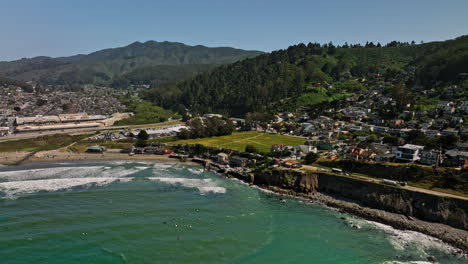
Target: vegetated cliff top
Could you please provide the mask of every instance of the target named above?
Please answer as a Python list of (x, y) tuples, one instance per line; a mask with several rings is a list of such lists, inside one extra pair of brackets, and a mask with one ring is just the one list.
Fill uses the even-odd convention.
[[(284, 50), (275, 51), (228, 65), (224, 65), (214, 70), (199, 75), (187, 81), (176, 84), (172, 89), (176, 90), (175, 97), (156, 98), (154, 100), (172, 105), (180, 103), (197, 112), (218, 112), (241, 115), (251, 111), (266, 111), (276, 102), (306, 93), (308, 88), (350, 80), (365, 79), (365, 86), (384, 84), (401, 84), (407, 87), (422, 86), (428, 89), (441, 84), (449, 84), (458, 80), (459, 74), (468, 72), (468, 35), (451, 40), (419, 44), (393, 41), (385, 45), (369, 42), (364, 45), (348, 45), (336, 46), (331, 43), (322, 45), (315, 43), (293, 45)], [(336, 85), (333, 90), (328, 89), (329, 96), (338, 93), (357, 92), (365, 87), (359, 82)], [(153, 97), (161, 97), (160, 91), (156, 90)]]

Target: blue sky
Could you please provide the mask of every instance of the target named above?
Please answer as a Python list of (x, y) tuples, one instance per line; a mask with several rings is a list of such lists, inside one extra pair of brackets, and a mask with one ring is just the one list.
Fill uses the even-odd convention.
[(198, 44), (209, 46), (228, 46), (266, 51), (281, 49), (302, 42), (317, 42), (352, 43), (370, 41), (386, 43), (392, 40), (409, 41), (426, 41), (450, 39), (468, 33), (468, 0), (259, 0), (125, 0), (0, 0), (0, 61), (43, 55), (56, 57), (87, 53), (105, 48), (124, 46), (133, 42), (150, 40), (163, 41), (175, 41), (193, 45)]

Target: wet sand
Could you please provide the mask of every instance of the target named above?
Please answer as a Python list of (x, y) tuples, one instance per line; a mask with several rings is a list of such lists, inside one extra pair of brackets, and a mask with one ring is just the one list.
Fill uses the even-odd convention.
[[(169, 161), (177, 161), (177, 159), (169, 158), (168, 155), (140, 154), (131, 156), (127, 154), (123, 153), (114, 152), (98, 153), (78, 153), (65, 151), (56, 150), (52, 151), (45, 151), (37, 152), (26, 161), (34, 162), (49, 161), (47, 162), (56, 161), (64, 161), (97, 160), (146, 160)], [(11, 165), (16, 164), (20, 161), (31, 152), (0, 152), (0, 164), (7, 165)]]

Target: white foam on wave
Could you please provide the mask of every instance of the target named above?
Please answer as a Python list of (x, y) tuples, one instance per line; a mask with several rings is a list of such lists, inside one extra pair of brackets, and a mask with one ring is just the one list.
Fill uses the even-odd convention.
[(64, 167), (46, 168), (26, 170), (8, 171), (0, 172), (0, 182), (25, 181), (31, 180), (71, 178), (102, 177), (124, 177), (130, 175), (147, 168), (148, 167), (137, 167), (128, 169), (123, 167), (92, 166), (83, 166), (81, 167)]
[(105, 168), (102, 166), (89, 166), (85, 167), (65, 167), (45, 168), (25, 170), (6, 171), (0, 172), (0, 181), (20, 181), (41, 179), (62, 178), (80, 178), (88, 176), (92, 176), (103, 170)]
[(88, 177), (86, 178), (72, 178), (50, 179), (36, 180), (22, 181), (6, 182), (0, 183), (0, 191), (6, 193), (5, 198), (13, 198), (20, 194), (25, 194), (38, 192), (43, 191), (51, 192), (55, 191), (64, 190), (70, 189), (75, 187), (92, 186), (104, 186), (116, 181), (121, 181), (126, 182), (132, 180), (132, 178), (125, 178), (103, 177)]
[(157, 170), (165, 170), (171, 168), (175, 166), (175, 164), (167, 163), (155, 163), (153, 166), (154, 169)]
[(189, 171), (193, 174), (201, 174), (205, 171), (202, 169), (200, 169), (188, 168), (188, 172)]
[[(399, 251), (404, 251), (408, 249), (413, 249), (420, 253), (423, 256), (430, 256), (429, 250), (434, 249), (444, 252), (448, 254), (456, 254), (459, 250), (445, 243), (441, 240), (415, 231), (403, 230), (397, 230), (390, 226), (383, 224), (371, 221), (365, 221), (375, 227), (383, 231), (387, 234), (387, 238), (392, 246)], [(431, 263), (429, 262), (419, 262), (412, 261), (408, 262), (399, 262), (402, 263)]]
[(215, 184), (213, 180), (209, 179), (200, 179), (178, 178), (155, 177), (154, 177), (148, 177), (149, 180), (158, 181), (171, 184), (179, 184), (186, 187), (191, 188), (195, 188), (199, 190), (201, 194), (214, 193), (226, 193), (226, 189), (224, 187), (220, 187)]

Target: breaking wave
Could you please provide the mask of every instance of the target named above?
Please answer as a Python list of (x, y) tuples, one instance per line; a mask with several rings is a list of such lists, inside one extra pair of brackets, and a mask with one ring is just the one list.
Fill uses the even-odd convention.
[(123, 178), (95, 177), (89, 177), (87, 178), (66, 178), (56, 179), (34, 180), (23, 181), (9, 182), (0, 183), (0, 191), (6, 193), (5, 198), (13, 198), (21, 194), (26, 194), (40, 192), (42, 191), (51, 192), (63, 190), (67, 190), (75, 187), (94, 186), (103, 186), (111, 183), (116, 181), (120, 181), (125, 182), (133, 179), (131, 178)]
[[(364, 221), (382, 231), (386, 234), (386, 237), (394, 249), (402, 253), (402, 255), (409, 251), (413, 252), (417, 255), (409, 256), (407, 257), (424, 258), (436, 255), (439, 253), (454, 255), (458, 255), (462, 260), (467, 257), (463, 255), (459, 255), (460, 250), (445, 243), (441, 240), (415, 231), (403, 230), (397, 230), (390, 226), (376, 222), (363, 220)], [(382, 264), (420, 264), (435, 263), (430, 261), (404, 260), (406, 261), (397, 260), (393, 261), (387, 261)]]
[(135, 167), (131, 168), (119, 167), (97, 166), (83, 166), (81, 167), (65, 167), (45, 168), (25, 170), (7, 171), (0, 172), (0, 192), (5, 194), (3, 198), (13, 198), (22, 194), (27, 194), (45, 191), (46, 192), (51, 192), (70, 189), (75, 187), (92, 186), (101, 186), (109, 184), (116, 181), (123, 182), (131, 181), (133, 177), (127, 177), (149, 167)]
[(155, 177), (148, 177), (149, 180), (157, 181), (171, 184), (180, 185), (190, 188), (195, 188), (199, 190), (201, 194), (214, 193), (226, 193), (226, 189), (224, 187), (220, 187), (215, 184), (213, 180), (209, 179), (200, 179), (178, 178)]

